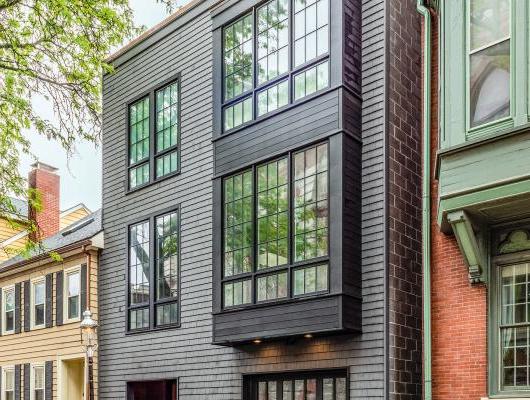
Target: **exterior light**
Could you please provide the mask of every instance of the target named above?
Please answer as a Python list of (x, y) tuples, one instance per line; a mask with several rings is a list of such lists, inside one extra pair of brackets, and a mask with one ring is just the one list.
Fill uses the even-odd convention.
[(308, 333), (309, 334), (305, 334), (304, 337), (304, 338), (309, 339), (313, 338), (313, 335)]
[(254, 345), (255, 344), (259, 344), (262, 343), (262, 340), (260, 339), (257, 339), (253, 340)]
[(92, 317), (91, 311), (87, 309), (83, 314), (83, 319), (80, 325), (81, 335), (81, 342), (86, 355), (86, 362), (88, 366), (87, 370), (88, 370), (88, 393), (87, 400), (94, 400), (94, 390), (93, 367), (93, 360), (94, 354), (98, 346), (97, 341), (97, 330), (98, 324)]

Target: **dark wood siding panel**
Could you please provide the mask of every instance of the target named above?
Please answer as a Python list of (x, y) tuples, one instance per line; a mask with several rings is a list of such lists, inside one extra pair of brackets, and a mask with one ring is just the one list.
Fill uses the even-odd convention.
[(24, 322), (23, 324), (24, 328), (25, 333), (26, 332), (30, 331), (31, 327), (31, 301), (30, 296), (31, 284), (29, 280), (28, 280), (23, 283), (24, 289), (24, 300), (23, 298), (24, 306)]
[(81, 316), (87, 308), (87, 267), (86, 263), (81, 265), (80, 274), (80, 302)]
[(31, 367), (29, 363), (27, 363), (23, 365), (23, 386), (24, 400), (28, 399), (29, 400), (31, 399), (30, 395), (31, 385), (30, 378), (31, 380)]
[(225, 174), (234, 170), (291, 149), (327, 136), (332, 132), (336, 132), (339, 128), (339, 91), (335, 90), (316, 98), (304, 104), (286, 111), (268, 119), (222, 138), (215, 143), (215, 175)]
[(45, 364), (45, 400), (52, 399), (53, 399), (53, 361), (46, 361)]
[(45, 294), (46, 298), (46, 307), (45, 324), (46, 328), (52, 327), (53, 321), (52, 322), (53, 306), (53, 274), (46, 274), (45, 288), (46, 292)]
[(20, 282), (15, 284), (15, 319), (14, 323), (15, 325), (14, 330), (15, 334), (17, 334), (21, 332), (22, 322), (22, 314), (23, 310), (22, 299), (22, 283)]
[(63, 308), (64, 276), (64, 272), (59, 270), (56, 274), (56, 294), (55, 298), (56, 302), (56, 325), (59, 326), (63, 325)]
[(343, 61), (343, 77), (344, 83), (354, 91), (358, 95), (362, 94), (361, 87), (362, 71), (361, 54), (362, 50), (361, 43), (361, 27), (362, 23), (361, 0), (343, 0), (343, 24), (344, 28)]
[(14, 399), (17, 400), (21, 400), (22, 390), (22, 373), (21, 369), (22, 365), (20, 364), (16, 364), (14, 370), (14, 378), (15, 382), (14, 391)]

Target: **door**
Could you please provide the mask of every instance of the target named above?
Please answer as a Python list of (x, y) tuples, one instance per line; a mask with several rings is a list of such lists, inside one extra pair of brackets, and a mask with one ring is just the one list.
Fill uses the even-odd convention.
[(84, 375), (84, 359), (74, 359), (72, 360), (63, 360), (61, 367), (61, 380), (62, 400), (84, 400), (85, 373)]

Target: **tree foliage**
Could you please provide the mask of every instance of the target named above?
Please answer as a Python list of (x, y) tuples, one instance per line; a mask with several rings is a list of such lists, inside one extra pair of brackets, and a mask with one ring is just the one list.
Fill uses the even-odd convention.
[[(70, 154), (73, 150), (76, 142), (86, 140), (96, 143), (100, 140), (101, 124), (101, 72), (109, 72), (113, 69), (104, 61), (111, 51), (128, 39), (140, 33), (141, 29), (134, 26), (132, 10), (127, 0), (0, 0), (0, 218), (7, 218), (16, 211), (9, 196), (14, 196), (28, 200), (30, 204), (39, 207), (38, 194), (27, 190), (26, 179), (19, 174), (19, 161), (22, 153), (30, 154), (31, 146), (26, 134), (30, 130), (57, 142)], [(155, 0), (165, 5), (170, 12), (175, 6), (173, 0)], [(42, 103), (49, 104), (54, 116), (49, 118), (50, 112), (35, 106)]]

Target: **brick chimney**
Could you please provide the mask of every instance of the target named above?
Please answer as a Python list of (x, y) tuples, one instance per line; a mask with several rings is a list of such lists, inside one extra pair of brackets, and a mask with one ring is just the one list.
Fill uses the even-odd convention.
[(28, 177), (29, 187), (38, 190), (40, 194), (42, 209), (38, 212), (30, 207), (28, 211), (29, 218), (35, 222), (38, 227), (38, 231), (32, 234), (32, 240), (42, 240), (55, 234), (60, 230), (60, 178), (57, 173), (57, 168), (51, 166), (41, 162), (34, 163)]

